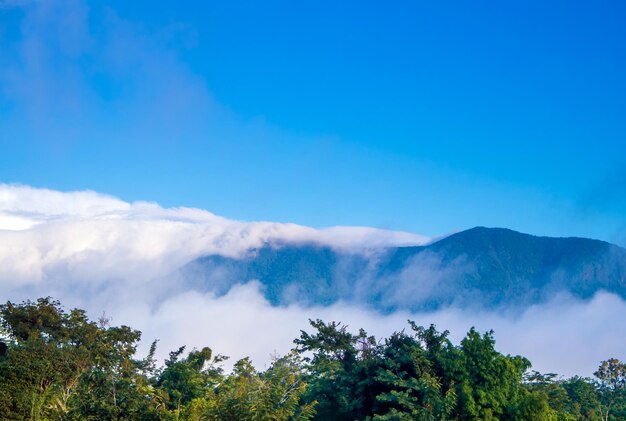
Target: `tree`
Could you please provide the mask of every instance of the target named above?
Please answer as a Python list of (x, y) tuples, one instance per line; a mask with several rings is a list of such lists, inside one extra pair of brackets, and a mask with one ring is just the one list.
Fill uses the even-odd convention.
[(313, 335), (301, 330), (301, 336), (294, 341), (298, 353), (306, 356), (309, 387), (304, 397), (307, 403), (318, 402), (316, 409), (316, 419), (336, 420), (355, 419), (363, 404), (364, 395), (357, 392), (355, 387), (358, 383), (356, 366), (358, 354), (357, 345), (358, 337), (348, 332), (346, 326), (336, 322), (326, 323), (320, 320), (310, 320), (310, 324), (316, 331)]
[(63, 310), (59, 302), (48, 298), (41, 298), (34, 302), (28, 301), (18, 304), (8, 302), (0, 307), (0, 325), (6, 336), (6, 353), (0, 360), (0, 411), (5, 419), (19, 420), (68, 419), (117, 419), (130, 416), (137, 418), (146, 408), (141, 388), (147, 381), (140, 371), (141, 362), (134, 360), (136, 345), (140, 338), (140, 333), (126, 326), (114, 327), (100, 326), (88, 320), (83, 310), (74, 309), (68, 313)]
[[(440, 356), (433, 353), (429, 354), (433, 349), (425, 349), (416, 337), (407, 335), (402, 332), (393, 335), (385, 341), (381, 365), (376, 378), (381, 384), (384, 391), (377, 396), (377, 400), (385, 404), (376, 409), (373, 419), (378, 420), (418, 419), (423, 420), (437, 420), (448, 419), (452, 412), (456, 401), (456, 394), (453, 388), (444, 389), (442, 382), (442, 377), (435, 372), (435, 363)], [(437, 333), (433, 326), (428, 330), (412, 325), (417, 333), (417, 338), (424, 339), (424, 332)], [(443, 339), (448, 334), (444, 332)]]
[(458, 413), (461, 420), (496, 420), (508, 417), (523, 396), (520, 394), (521, 382), (524, 373), (530, 366), (530, 362), (525, 358), (518, 356), (504, 356), (495, 350), (495, 341), (493, 337), (493, 331), (486, 332), (481, 336), (473, 327), (461, 342), (460, 350), (461, 355), (458, 361), (460, 366), (457, 371), (461, 375), (456, 379), (458, 400)]
[(88, 321), (83, 311), (75, 309), (68, 314), (63, 311), (59, 302), (48, 298), (41, 298), (34, 302), (29, 301), (16, 305), (10, 302), (0, 306), (0, 324), (7, 337), (5, 354), (0, 363), (4, 393), (0, 395), (2, 412), (12, 419), (37, 419), (66, 416), (68, 411), (68, 401), (76, 392), (80, 377), (90, 369), (91, 352), (86, 345), (93, 339), (96, 326)]
[(622, 419), (626, 418), (626, 364), (612, 357), (610, 360), (602, 361), (598, 369), (594, 374), (598, 379), (597, 387), (600, 393), (600, 398), (602, 405), (602, 419), (608, 421), (611, 415), (619, 416)]
[(179, 359), (185, 349), (184, 345), (176, 351), (171, 352), (168, 359), (165, 363), (165, 368), (159, 376), (155, 385), (157, 394), (164, 406), (165, 412), (170, 411), (174, 414), (174, 418), (178, 419), (192, 401), (212, 394), (214, 389), (224, 380), (222, 369), (220, 365), (227, 358), (221, 355), (213, 356), (212, 349), (205, 347), (199, 351), (194, 350), (189, 353), (185, 359)]
[(562, 382), (562, 386), (567, 392), (569, 399), (567, 410), (568, 413), (573, 415), (577, 420), (600, 421), (602, 410), (596, 385), (592, 379), (575, 376)]
[(211, 405), (205, 405), (204, 419), (231, 421), (245, 420), (302, 421), (309, 420), (314, 414), (315, 402), (309, 403), (303, 403), (300, 399), (306, 388), (300, 365), (300, 358), (294, 354), (290, 354), (284, 357), (275, 359), (271, 366), (264, 372), (257, 372), (247, 357), (236, 363), (232, 374), (218, 387), (214, 396), (215, 403)]

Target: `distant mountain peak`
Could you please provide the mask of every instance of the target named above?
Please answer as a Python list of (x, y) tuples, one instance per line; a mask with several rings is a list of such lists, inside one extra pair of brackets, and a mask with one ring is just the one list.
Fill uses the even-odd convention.
[(395, 247), (382, 247), (375, 253), (364, 254), (359, 252), (340, 250), (318, 244), (291, 244), (287, 242), (279, 246), (265, 246), (240, 259), (208, 256), (190, 264), (185, 270), (193, 272), (204, 288), (224, 294), (233, 283), (257, 280), (264, 286), (267, 298), (275, 304), (286, 304), (294, 301), (311, 304), (328, 304), (339, 300), (366, 304), (383, 310), (404, 309), (433, 309), (449, 305), (493, 307), (506, 306), (523, 307), (541, 302), (558, 293), (566, 293), (582, 299), (589, 298), (598, 291), (608, 291), (626, 298), (626, 250), (603, 241), (574, 237), (560, 238), (535, 236), (504, 228), (493, 228), (480, 226), (453, 234), (426, 245)]

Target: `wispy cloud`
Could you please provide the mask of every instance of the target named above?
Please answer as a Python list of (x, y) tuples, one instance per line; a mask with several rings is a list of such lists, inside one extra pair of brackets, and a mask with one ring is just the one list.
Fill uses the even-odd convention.
[(6, 52), (13, 52), (3, 68), (2, 87), (14, 106), (14, 112), (28, 123), (33, 136), (43, 144), (52, 144), (59, 148), (71, 148), (77, 141), (93, 143), (112, 136), (121, 137), (132, 143), (170, 142), (206, 125), (207, 116), (214, 115), (214, 103), (202, 80), (187, 69), (178, 58), (177, 49), (167, 43), (168, 36), (160, 37), (122, 19), (113, 10), (79, 0), (57, 1), (52, 0), (27, 2), (5, 1), (4, 6), (24, 6), (24, 14), (18, 38), (2, 40)]

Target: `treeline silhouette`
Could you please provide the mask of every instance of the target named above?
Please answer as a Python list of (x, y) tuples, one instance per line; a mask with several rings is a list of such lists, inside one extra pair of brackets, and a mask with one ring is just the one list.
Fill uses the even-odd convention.
[(275, 359), (267, 369), (258, 371), (247, 358), (237, 361), (228, 373), (223, 368), (224, 356), (214, 354), (210, 348), (187, 351), (184, 346), (172, 352), (161, 367), (155, 362), (156, 340), (145, 358), (138, 358), (135, 351), (142, 333), (127, 326), (113, 326), (104, 318), (92, 322), (80, 308), (66, 312), (59, 302), (48, 297), (34, 301), (0, 304), (0, 419), (5, 420), (534, 420), (626, 420), (626, 365), (614, 358), (601, 362), (594, 378), (573, 377), (565, 380), (555, 375), (530, 371), (531, 363), (525, 357), (504, 355), (496, 351), (493, 332), (480, 333), (472, 328), (457, 346), (448, 339), (448, 332), (409, 323), (409, 329), (379, 340), (360, 330), (358, 334), (351, 334), (345, 325), (335, 322), (311, 321), (311, 332), (303, 331), (289, 354)]

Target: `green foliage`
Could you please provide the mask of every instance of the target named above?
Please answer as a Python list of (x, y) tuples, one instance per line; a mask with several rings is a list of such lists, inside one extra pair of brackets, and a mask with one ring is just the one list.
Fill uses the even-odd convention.
[(195, 399), (203, 397), (207, 391), (215, 387), (222, 379), (222, 372), (217, 365), (225, 359), (219, 355), (213, 357), (211, 348), (206, 347), (199, 351), (191, 351), (185, 359), (179, 360), (180, 355), (184, 352), (184, 346), (175, 351), (170, 353), (170, 358), (165, 362), (166, 367), (157, 379), (155, 387), (159, 390), (163, 403), (168, 410), (178, 412)]
[(572, 378), (559, 383), (567, 393), (569, 400), (567, 404), (567, 412), (575, 416), (577, 420), (600, 420), (601, 406), (599, 399), (599, 394), (595, 383), (590, 379), (576, 376)]
[(457, 362), (460, 375), (457, 379), (457, 392), (459, 399), (458, 411), (460, 419), (467, 420), (496, 420), (508, 416), (510, 406), (521, 398), (518, 393), (524, 372), (530, 367), (530, 362), (524, 358), (518, 356), (514, 357), (502, 355), (495, 350), (495, 344), (492, 331), (481, 335), (472, 328), (461, 342), (460, 350), (461, 352)]
[(0, 395), (0, 409), (8, 418), (17, 420), (26, 419), (119, 419), (121, 414), (137, 414), (143, 405), (143, 399), (136, 387), (141, 383), (137, 371), (138, 363), (133, 359), (140, 333), (126, 326), (116, 327), (99, 326), (89, 321), (82, 310), (63, 311), (59, 303), (48, 298), (43, 298), (33, 302), (28, 301), (19, 305), (10, 303), (0, 306), (0, 325), (7, 334), (8, 344), (6, 352), (0, 363), (3, 386)]
[(302, 331), (294, 351), (282, 357), (277, 357), (267, 369), (259, 372), (248, 358), (237, 361), (229, 374), (221, 368), (226, 357), (214, 354), (208, 347), (186, 353), (184, 346), (170, 353), (163, 366), (158, 366), (154, 358), (157, 342), (153, 342), (147, 357), (137, 360), (136, 349), (141, 333), (126, 326), (110, 326), (106, 318), (92, 323), (83, 310), (64, 311), (58, 302), (46, 297), (33, 302), (0, 304), (0, 417), (4, 420), (296, 420), (498, 420), (593, 421), (626, 420), (626, 365), (615, 358), (602, 362), (595, 375), (598, 380), (578, 377), (564, 380), (551, 373), (529, 372), (530, 362), (523, 357), (500, 354), (496, 349), (493, 332), (480, 333), (472, 328), (458, 346), (449, 341), (447, 331), (439, 332), (434, 325), (423, 327), (410, 322), (410, 331), (397, 332), (380, 341), (361, 330), (353, 335), (344, 324), (333, 322), (311, 321), (313, 333)]
[(626, 420), (626, 364), (614, 358), (602, 362), (599, 368), (594, 374), (598, 379), (597, 386), (600, 393), (599, 399), (601, 404), (601, 416), (603, 420)]
[[(378, 395), (377, 400), (382, 404), (372, 419), (379, 420), (412, 419), (429, 420), (445, 419), (451, 414), (456, 398), (455, 389), (442, 384), (442, 379), (437, 376), (434, 362), (428, 358), (429, 350), (423, 348), (421, 343), (414, 337), (401, 333), (396, 333), (384, 342), (383, 355), (376, 379), (381, 384), (383, 392)], [(418, 336), (422, 333), (427, 331), (418, 331)]]
[(300, 404), (300, 398), (307, 387), (303, 380), (298, 356), (291, 354), (275, 360), (269, 369), (262, 373), (258, 373), (246, 357), (235, 364), (233, 372), (217, 389), (213, 400), (214, 404), (205, 411), (206, 419), (225, 420), (274, 420), (278, 421), (295, 420), (309, 420), (314, 412), (313, 408), (316, 403)]

